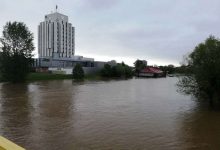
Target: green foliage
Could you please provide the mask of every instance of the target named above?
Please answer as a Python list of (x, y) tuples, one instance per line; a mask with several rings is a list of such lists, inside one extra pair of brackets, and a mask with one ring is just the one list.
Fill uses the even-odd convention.
[(109, 77), (124, 78), (129, 78), (133, 76), (133, 73), (131, 68), (127, 65), (122, 62), (121, 64), (117, 64), (117, 65), (111, 67), (109, 64), (105, 64), (103, 69), (101, 71), (101, 76), (104, 77)]
[(187, 66), (185, 65), (181, 65), (183, 66), (176, 67), (172, 65), (167, 65), (169, 66), (159, 66), (159, 67), (162, 71), (167, 73), (170, 74), (183, 74), (181, 75), (188, 74), (190, 71), (190, 69), (188, 65)]
[(173, 65), (170, 65), (166, 66), (159, 66), (159, 67), (163, 72), (167, 72), (167, 73), (171, 74), (175, 73), (175, 67)]
[(111, 77), (112, 75), (112, 69), (110, 65), (109, 64), (105, 64), (103, 69), (101, 71), (101, 76), (106, 77)]
[(204, 43), (202, 43), (195, 47), (194, 51), (188, 56), (187, 60), (187, 64), (189, 71), (187, 75), (180, 80), (178, 84), (180, 88), (180, 90), (184, 92), (184, 93), (198, 95), (196, 96), (201, 96), (209, 100), (210, 104), (213, 104), (214, 101), (218, 101), (220, 102), (220, 53), (220, 41), (211, 35)]
[(24, 23), (18, 22), (8, 22), (4, 27), (3, 33), (3, 37), (1, 38), (0, 39), (1, 44), (3, 45), (2, 49), (2, 53), (0, 59), (0, 69), (3, 79), (12, 82), (21, 82), (25, 81), (28, 73), (29, 73), (32, 63), (32, 51), (34, 50), (33, 41), (33, 36)]
[(133, 75), (133, 73), (132, 68), (127, 65), (124, 66), (125, 77), (127, 78), (131, 78)]
[(112, 76), (115, 77), (125, 77), (125, 71), (124, 66), (121, 65), (123, 64), (118, 64), (112, 67)]
[(177, 67), (175, 69), (175, 73), (183, 74), (187, 74), (191, 71), (190, 70), (189, 66), (181, 65), (183, 66)]
[(134, 63), (135, 69), (135, 73), (139, 76), (140, 71), (146, 67), (146, 65), (142, 60), (138, 60), (138, 58)]
[(73, 72), (73, 78), (75, 79), (79, 79), (77, 80), (82, 79), (84, 78), (84, 71), (81, 64), (76, 64), (74, 68), (72, 74)]

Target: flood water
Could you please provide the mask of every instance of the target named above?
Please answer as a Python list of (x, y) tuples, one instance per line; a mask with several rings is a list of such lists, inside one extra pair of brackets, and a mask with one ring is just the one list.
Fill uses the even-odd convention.
[(220, 111), (212, 111), (201, 105), (195, 100), (189, 96), (184, 96), (177, 92), (176, 82), (178, 78), (162, 78), (160, 79), (135, 79), (115, 81), (88, 81), (77, 83), (70, 80), (50, 81), (46, 81), (21, 84), (0, 84), (0, 134), (29, 150), (128, 150), (161, 150), (210, 149), (220, 149)]

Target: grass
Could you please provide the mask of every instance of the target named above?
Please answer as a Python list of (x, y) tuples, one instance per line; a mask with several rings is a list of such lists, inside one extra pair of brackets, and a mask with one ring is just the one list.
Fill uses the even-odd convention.
[(43, 73), (30, 73), (27, 78), (27, 81), (33, 81), (48, 80), (59, 80), (68, 79), (72, 79), (72, 75), (59, 74)]
[[(60, 80), (69, 79), (73, 80), (72, 75), (60, 74), (43, 73), (29, 73), (29, 75), (27, 77), (27, 81), (29, 82), (36, 81), (40, 81), (55, 80)], [(93, 74), (85, 75), (84, 80), (92, 80), (90, 81), (95, 80), (93, 81), (100, 80), (104, 80), (119, 79), (117, 78), (107, 78), (101, 77), (99, 73), (95, 74)], [(0, 77), (0, 82), (7, 82), (1, 79), (1, 74)]]

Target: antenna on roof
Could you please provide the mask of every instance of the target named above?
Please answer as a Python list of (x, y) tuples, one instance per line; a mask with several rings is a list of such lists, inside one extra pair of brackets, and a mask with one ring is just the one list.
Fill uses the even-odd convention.
[(55, 13), (56, 12), (58, 12), (58, 5), (56, 5)]

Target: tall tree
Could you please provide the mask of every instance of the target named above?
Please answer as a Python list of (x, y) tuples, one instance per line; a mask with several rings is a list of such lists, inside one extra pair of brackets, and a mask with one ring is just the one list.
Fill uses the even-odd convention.
[(203, 43), (202, 43), (195, 47), (194, 51), (188, 56), (186, 65), (189, 69), (188, 70), (188, 74), (182, 78), (181, 79), (178, 84), (180, 88), (181, 91), (188, 94), (193, 94), (197, 96), (201, 96), (209, 101), (212, 106), (214, 102), (220, 102), (220, 49), (220, 40), (214, 37), (215, 36), (211, 36)]
[(140, 60), (137, 59), (134, 63), (135, 68), (135, 72), (137, 75), (138, 77), (139, 75), (141, 70), (145, 68), (146, 67), (146, 63), (145, 65), (144, 61)]
[(1, 62), (0, 70), (3, 78), (8, 81), (15, 82), (20, 82), (25, 81), (26, 77), (30, 70), (30, 68), (32, 64), (32, 51), (34, 50), (33, 39), (33, 35), (29, 30), (25, 24), (21, 22), (7, 22), (3, 29), (3, 35), (0, 39), (1, 44), (3, 45), (2, 50), (2, 54), (0, 58), (0, 64)]

